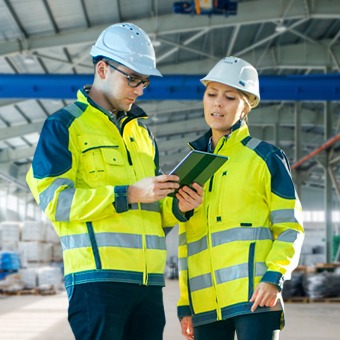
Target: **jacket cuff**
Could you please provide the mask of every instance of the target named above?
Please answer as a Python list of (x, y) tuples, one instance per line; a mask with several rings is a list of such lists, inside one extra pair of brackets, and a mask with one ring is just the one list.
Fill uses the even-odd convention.
[(280, 292), (282, 290), (284, 281), (284, 278), (282, 274), (278, 272), (271, 271), (267, 271), (264, 275), (261, 280), (261, 282), (265, 282), (270, 283), (277, 286)]
[(128, 203), (128, 199), (127, 194), (128, 186), (115, 186), (114, 189), (114, 194), (115, 198), (114, 205), (116, 212), (120, 213), (128, 211), (129, 207)]
[(179, 319), (181, 319), (186, 316), (192, 316), (191, 310), (190, 306), (178, 306), (177, 309), (177, 315)]
[(187, 212), (183, 213), (180, 211), (178, 203), (179, 203), (178, 199), (176, 198), (173, 199), (172, 207), (172, 211), (175, 217), (181, 222), (187, 222), (193, 214), (194, 212), (194, 210), (191, 210)]

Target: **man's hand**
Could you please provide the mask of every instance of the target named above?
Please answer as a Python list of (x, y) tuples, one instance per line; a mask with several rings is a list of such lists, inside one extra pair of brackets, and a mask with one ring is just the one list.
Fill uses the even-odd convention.
[(268, 283), (264, 282), (260, 282), (257, 286), (250, 300), (248, 301), (253, 302), (254, 302), (252, 306), (251, 311), (254, 312), (257, 308), (258, 306), (262, 307), (266, 306), (267, 307), (271, 307), (275, 306), (279, 296), (279, 292), (277, 287), (275, 285)]
[(179, 188), (179, 177), (175, 175), (159, 175), (161, 176), (149, 177), (145, 178), (128, 187), (128, 203), (151, 203), (159, 200), (165, 197), (170, 193), (172, 193)]
[(186, 316), (188, 317), (183, 317), (180, 322), (181, 324), (182, 333), (187, 340), (194, 340), (194, 330), (192, 322), (192, 317)]
[(192, 187), (193, 189), (187, 186), (184, 186), (178, 190), (176, 197), (179, 201), (179, 208), (182, 213), (192, 210), (196, 208), (202, 203), (203, 199), (203, 188), (199, 185), (197, 183), (193, 183)]

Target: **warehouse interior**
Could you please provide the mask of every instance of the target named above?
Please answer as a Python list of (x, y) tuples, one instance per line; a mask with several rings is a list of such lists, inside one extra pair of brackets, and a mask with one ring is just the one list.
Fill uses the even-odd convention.
[[(73, 101), (79, 88), (93, 81), (93, 66), (89, 51), (102, 30), (113, 23), (134, 22), (149, 34), (156, 52), (157, 66), (164, 77), (150, 77), (151, 83), (137, 103), (148, 113), (147, 123), (157, 140), (162, 170), (167, 174), (189, 151), (188, 143), (206, 131), (202, 107), (203, 86), (199, 80), (224, 56), (241, 57), (255, 66), (260, 76), (261, 103), (249, 116), (250, 135), (279, 146), (288, 157), (294, 182), (302, 203), (304, 214), (305, 239), (299, 265), (286, 289), (288, 318), (287, 331), (282, 331), (282, 339), (336, 339), (340, 329), (336, 322), (331, 322), (340, 309), (340, 0), (224, 0), (175, 1), (149, 0), (141, 1), (121, 0), (0, 0), (0, 252), (2, 259), (0, 270), (0, 294), (2, 302), (0, 309), (0, 334), (6, 334), (2, 339), (73, 339), (69, 328), (63, 333), (57, 331), (67, 326), (67, 299), (62, 287), (62, 253), (60, 243), (51, 224), (43, 214), (26, 185), (25, 176), (30, 166), (44, 119), (60, 108)], [(168, 260), (166, 275), (169, 285), (165, 290), (168, 323), (164, 340), (181, 340), (175, 315), (175, 302), (177, 294), (176, 277), (177, 235), (176, 228), (167, 236)], [(16, 321), (21, 318), (32, 320), (37, 314), (32, 304), (46, 309), (48, 316), (56, 315), (56, 321), (41, 329), (37, 325), (31, 333), (29, 323)], [(301, 328), (293, 316), (299, 317), (302, 312), (304, 316)], [(4, 266), (6, 260), (12, 261), (13, 267)], [(312, 331), (313, 327), (320, 326), (322, 330)]]

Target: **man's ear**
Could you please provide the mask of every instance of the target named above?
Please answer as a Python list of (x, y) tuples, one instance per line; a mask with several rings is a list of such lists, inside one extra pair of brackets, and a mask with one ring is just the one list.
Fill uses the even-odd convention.
[(107, 72), (109, 72), (108, 67), (108, 65), (102, 60), (100, 60), (96, 65), (96, 73), (100, 79), (105, 79), (107, 75)]

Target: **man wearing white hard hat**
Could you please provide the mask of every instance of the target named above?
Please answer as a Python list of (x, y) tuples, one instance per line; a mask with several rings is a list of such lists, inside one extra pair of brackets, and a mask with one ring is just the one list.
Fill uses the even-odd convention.
[(91, 51), (95, 69), (94, 82), (78, 91), (77, 100), (48, 117), (43, 127), (31, 167), (27, 175), (27, 182), (36, 200), (53, 224), (62, 244), (64, 265), (65, 284), (69, 299), (68, 319), (76, 339), (83, 340), (103, 339), (118, 340), (140, 339), (147, 340), (161, 340), (165, 322), (162, 294), (166, 253), (164, 227), (172, 226), (190, 217), (191, 211), (201, 203), (202, 187), (193, 184), (193, 189), (182, 187), (174, 199), (166, 196), (179, 187), (177, 176), (162, 174), (159, 168), (157, 145), (151, 133), (142, 121), (147, 118), (146, 113), (134, 103), (150, 83), (149, 76), (162, 76), (156, 67), (155, 53), (148, 35), (139, 27), (130, 23), (121, 23), (110, 26), (102, 32)]
[(204, 203), (196, 209), (189, 221), (180, 223), (179, 265), (180, 298), (178, 302), (178, 312), (183, 334), (188, 340), (234, 340), (235, 334), (238, 340), (277, 340), (284, 323), (281, 291), (285, 280), (289, 280), (292, 272), (297, 265), (304, 235), (302, 220), (302, 208), (291, 178), (288, 161), (282, 150), (268, 143), (252, 137), (249, 132), (247, 117), (252, 108), (257, 107), (260, 101), (258, 73), (254, 67), (243, 59), (232, 57), (226, 57), (219, 61), (201, 81), (206, 88), (203, 99), (204, 116), (209, 129), (206, 134), (188, 144), (194, 149), (227, 156), (228, 160), (204, 186)]

